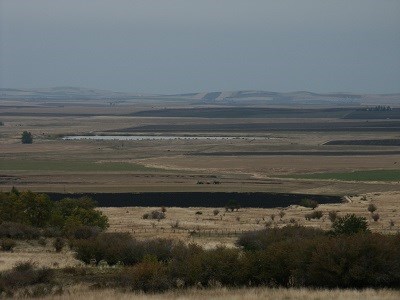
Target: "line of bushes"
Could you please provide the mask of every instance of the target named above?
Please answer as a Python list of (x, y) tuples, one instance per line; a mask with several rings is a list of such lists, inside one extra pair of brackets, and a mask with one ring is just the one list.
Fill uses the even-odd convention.
[(0, 272), (0, 293), (2, 297), (9, 297), (16, 296), (21, 297), (44, 296), (54, 291), (55, 284), (54, 277), (54, 271), (48, 268), (37, 268), (32, 262), (23, 262), (17, 264), (13, 269), (6, 271)]
[(108, 284), (136, 290), (151, 291), (162, 291), (171, 288), (197, 286), (280, 286), (340, 288), (385, 287), (400, 288), (400, 235), (388, 236), (370, 233), (366, 230), (348, 234), (344, 234), (333, 231), (329, 232), (297, 226), (288, 226), (281, 229), (270, 229), (244, 234), (238, 239), (238, 248), (219, 247), (215, 249), (205, 249), (197, 245), (181, 243), (162, 239), (138, 241), (127, 234), (103, 233), (93, 238), (78, 241), (73, 245), (78, 259), (88, 263), (105, 261), (109, 264), (126, 265), (108, 279)]

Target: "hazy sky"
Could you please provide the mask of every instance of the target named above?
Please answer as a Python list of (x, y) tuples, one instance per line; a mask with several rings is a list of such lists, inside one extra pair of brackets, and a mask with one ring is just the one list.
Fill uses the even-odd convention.
[(145, 93), (176, 93), (196, 91), (238, 90), (249, 89), (279, 91), (306, 90), (320, 92), (362, 92), (391, 93), (400, 92), (400, 0), (394, 0), (218, 0), (0, 0), (0, 87), (31, 88), (38, 87), (75, 86)]

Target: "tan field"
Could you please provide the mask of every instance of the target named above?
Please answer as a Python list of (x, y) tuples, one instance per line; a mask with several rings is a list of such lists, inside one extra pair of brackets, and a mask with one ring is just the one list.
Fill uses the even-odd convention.
[(278, 288), (280, 289), (263, 288), (229, 289), (224, 288), (203, 290), (196, 289), (192, 290), (168, 292), (167, 293), (150, 295), (137, 293), (125, 293), (109, 290), (94, 292), (84, 287), (79, 286), (71, 288), (70, 294), (59, 296), (42, 298), (45, 299), (64, 300), (69, 299), (85, 299), (89, 300), (100, 299), (147, 299), (151, 300), (162, 299), (166, 299), (170, 300), (175, 299), (188, 299), (192, 300), (205, 299), (217, 299), (221, 300), (230, 299), (236, 300), (243, 299), (255, 300), (256, 299), (285, 299), (312, 300), (323, 299), (356, 300), (366, 299), (381, 300), (392, 300), (400, 298), (400, 292), (395, 290), (375, 290), (371, 289), (359, 290), (333, 290), (291, 289)]

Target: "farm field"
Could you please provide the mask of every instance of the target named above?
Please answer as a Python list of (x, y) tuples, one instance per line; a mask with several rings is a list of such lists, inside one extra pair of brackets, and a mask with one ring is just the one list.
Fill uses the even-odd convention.
[[(377, 133), (373, 131), (358, 131), (357, 126), (375, 126), (374, 123), (336, 119), (329, 115), (327, 119), (320, 118), (303, 119), (291, 109), (291, 124), (277, 115), (273, 118), (235, 118), (232, 124), (232, 118), (143, 117), (123, 115), (117, 106), (115, 115), (104, 115), (104, 107), (92, 105), (91, 109), (95, 116), (79, 116), (72, 109), (71, 116), (58, 116), (56, 111), (63, 112), (65, 107), (51, 107), (54, 115), (47, 117), (36, 115), (24, 116), (31, 108), (20, 107), (17, 111), (22, 114), (17, 118), (8, 116), (1, 117), (4, 126), (0, 126), (0, 189), (6, 190), (14, 186), (37, 191), (80, 192), (100, 191), (107, 192), (160, 191), (258, 191), (339, 194), (394, 190), (399, 190), (399, 185), (391, 180), (373, 181), (358, 178), (357, 184), (345, 177), (328, 184), (324, 178), (315, 178), (311, 181), (297, 176), (312, 173), (348, 173), (354, 171), (386, 170), (396, 173), (400, 150), (399, 146), (371, 145), (326, 145), (328, 141), (357, 139), (362, 140), (375, 140)], [(99, 141), (93, 140), (61, 140), (63, 136), (92, 134), (129, 134), (120, 128), (135, 128), (135, 134), (156, 135), (164, 134), (177, 136), (176, 140)], [(314, 128), (324, 123), (331, 124), (328, 131), (270, 131), (266, 127), (284, 123)], [(398, 136), (394, 120), (377, 120), (380, 139), (395, 140)], [(227, 137), (248, 136), (244, 139), (214, 140), (195, 139), (195, 135), (206, 136), (220, 135), (225, 128)], [(34, 136), (34, 144), (22, 146), (20, 139), (21, 130), (30, 130)], [(197, 185), (199, 181), (208, 181), (219, 180), (221, 185)], [(182, 132), (170, 132), (172, 126), (180, 126), (186, 130)], [(191, 126), (200, 126), (202, 131), (191, 132)], [(141, 106), (133, 108), (139, 111), (149, 109)], [(193, 139), (178, 139), (191, 134)], [(251, 132), (241, 130), (252, 127)], [(125, 106), (125, 111), (130, 111), (129, 106)]]

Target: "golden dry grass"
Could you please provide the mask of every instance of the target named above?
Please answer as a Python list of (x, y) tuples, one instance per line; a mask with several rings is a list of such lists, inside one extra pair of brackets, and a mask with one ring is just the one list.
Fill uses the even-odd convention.
[[(386, 233), (395, 233), (400, 231), (400, 192), (387, 192), (385, 193), (376, 193), (347, 197), (349, 201), (345, 203), (320, 205), (316, 210), (322, 211), (324, 215), (320, 220), (307, 221), (304, 216), (313, 209), (295, 205), (280, 209), (276, 208), (272, 209), (243, 208), (238, 211), (226, 212), (224, 208), (217, 208), (220, 212), (216, 217), (213, 212), (214, 208), (181, 208), (173, 207), (167, 208), (166, 218), (159, 221), (142, 219), (143, 213), (161, 209), (157, 207), (152, 208), (144, 207), (108, 208), (99, 209), (109, 218), (110, 224), (109, 232), (120, 232), (127, 231), (139, 238), (159, 237), (177, 239), (187, 242), (194, 242), (207, 247), (214, 247), (221, 244), (233, 247), (238, 235), (243, 231), (259, 230), (265, 228), (266, 224), (272, 222), (271, 227), (281, 227), (290, 224), (296, 224), (329, 230), (332, 224), (328, 217), (329, 211), (336, 211), (340, 217), (348, 213), (354, 213), (359, 216), (367, 217), (371, 231)], [(370, 203), (374, 203), (381, 218), (375, 223), (367, 209)], [(279, 213), (282, 209), (285, 213), (284, 217), (280, 220)], [(389, 226), (392, 219), (395, 226)], [(191, 230), (200, 234), (190, 234)], [(271, 221), (271, 215), (276, 216)], [(178, 227), (174, 228), (178, 220)], [(203, 214), (195, 214), (199, 211)]]
[(136, 299), (140, 300), (173, 299), (185, 300), (216, 299), (222, 300), (228, 299), (233, 300), (246, 299), (250, 300), (261, 299), (296, 299), (300, 300), (323, 299), (356, 300), (357, 299), (390, 300), (399, 299), (400, 295), (400, 291), (390, 290), (385, 289), (379, 290), (368, 289), (362, 290), (327, 290), (323, 289), (319, 290), (305, 289), (287, 289), (281, 288), (277, 289), (263, 288), (252, 288), (230, 289), (223, 288), (202, 290), (194, 289), (189, 290), (175, 291), (159, 294), (127, 293), (119, 292), (115, 290), (88, 290), (84, 287), (79, 286), (77, 287), (72, 287), (66, 294), (59, 296), (46, 297), (42, 299), (64, 300), (71, 299), (83, 299), (87, 300), (108, 299)]
[(33, 240), (29, 241), (17, 241), (17, 245), (12, 252), (0, 252), (0, 271), (11, 269), (18, 263), (23, 262), (30, 262), (35, 263), (38, 267), (59, 268), (77, 266), (82, 266), (83, 263), (75, 259), (72, 251), (71, 251), (66, 247), (59, 253), (57, 253), (52, 245), (53, 239), (47, 239), (47, 246), (40, 246), (37, 241)]

